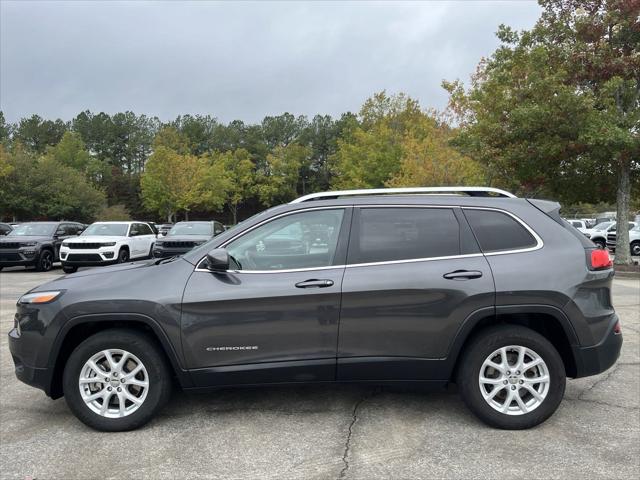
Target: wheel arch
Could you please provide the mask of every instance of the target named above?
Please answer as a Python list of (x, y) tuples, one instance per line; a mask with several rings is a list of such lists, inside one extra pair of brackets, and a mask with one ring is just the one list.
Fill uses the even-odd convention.
[(450, 347), (448, 357), (450, 368), (450, 377), (455, 378), (461, 357), (466, 345), (481, 331), (489, 326), (502, 325), (520, 325), (531, 329), (542, 335), (551, 342), (561, 356), (568, 377), (576, 377), (578, 370), (578, 365), (572, 346), (578, 345), (578, 339), (575, 331), (568, 318), (562, 310), (549, 305), (507, 305), (503, 306), (491, 307), (478, 310), (465, 319)]
[(64, 367), (73, 350), (84, 340), (90, 336), (101, 331), (116, 328), (122, 328), (134, 330), (143, 333), (155, 342), (168, 361), (171, 368), (181, 387), (186, 388), (192, 386), (191, 378), (188, 373), (182, 366), (178, 355), (166, 334), (156, 321), (146, 315), (134, 313), (114, 313), (110, 314), (94, 314), (75, 317), (67, 322), (56, 338), (50, 354), (48, 365), (53, 369), (47, 394), (54, 399), (63, 396), (62, 378)]

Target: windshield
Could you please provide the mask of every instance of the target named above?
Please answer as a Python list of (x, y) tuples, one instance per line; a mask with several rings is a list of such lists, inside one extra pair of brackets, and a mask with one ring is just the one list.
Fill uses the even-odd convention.
[(81, 235), (84, 236), (127, 236), (128, 224), (124, 223), (115, 223), (111, 224), (105, 223), (94, 223), (87, 228)]
[(179, 223), (172, 227), (170, 231), (168, 232), (168, 236), (183, 235), (212, 235), (212, 223), (193, 223), (185, 222), (183, 223)]
[(53, 234), (57, 226), (57, 223), (27, 223), (15, 227), (14, 230), (10, 232), (8, 236), (49, 236)]

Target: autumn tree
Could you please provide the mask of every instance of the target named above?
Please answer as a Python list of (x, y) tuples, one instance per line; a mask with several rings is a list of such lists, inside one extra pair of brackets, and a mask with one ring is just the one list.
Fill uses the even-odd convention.
[[(513, 187), (526, 195), (548, 194), (570, 203), (606, 200), (617, 190), (618, 223), (627, 226), (632, 186), (638, 186), (640, 143), (640, 3), (636, 0), (541, 0), (542, 16), (531, 31), (517, 32), (505, 26), (499, 27), (498, 36), (502, 44), (490, 58), (481, 62), (468, 90), (459, 82), (445, 82), (444, 86), (450, 92), (451, 106), (462, 128), (457, 142), (463, 150), (481, 161), (496, 177), (496, 183)], [(616, 264), (630, 263), (627, 228), (621, 228), (617, 234)]]

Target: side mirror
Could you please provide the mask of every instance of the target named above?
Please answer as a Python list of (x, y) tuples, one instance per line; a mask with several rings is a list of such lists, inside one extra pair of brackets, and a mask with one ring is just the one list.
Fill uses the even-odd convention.
[(226, 272), (229, 268), (229, 255), (226, 249), (222, 248), (217, 248), (210, 251), (206, 256), (206, 268), (213, 272)]

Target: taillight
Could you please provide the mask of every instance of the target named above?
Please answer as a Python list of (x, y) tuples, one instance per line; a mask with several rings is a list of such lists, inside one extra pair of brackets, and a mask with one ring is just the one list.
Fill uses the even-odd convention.
[(619, 321), (618, 320), (614, 326), (613, 330), (614, 334), (621, 334), (621, 325)]
[(609, 253), (606, 249), (595, 249), (591, 250), (590, 261), (590, 269), (595, 270), (608, 268), (612, 266), (612, 262)]

